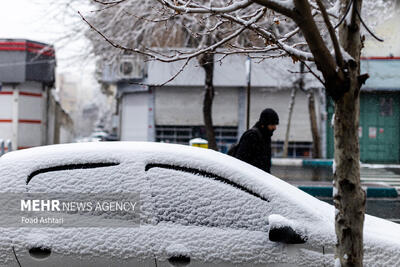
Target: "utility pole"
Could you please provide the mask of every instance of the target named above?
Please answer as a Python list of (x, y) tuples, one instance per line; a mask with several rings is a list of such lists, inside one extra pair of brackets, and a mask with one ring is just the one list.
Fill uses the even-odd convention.
[(248, 56), (246, 60), (246, 69), (247, 87), (246, 91), (247, 93), (247, 101), (246, 110), (246, 130), (250, 129), (249, 128), (250, 122), (250, 93), (251, 75), (251, 58)]

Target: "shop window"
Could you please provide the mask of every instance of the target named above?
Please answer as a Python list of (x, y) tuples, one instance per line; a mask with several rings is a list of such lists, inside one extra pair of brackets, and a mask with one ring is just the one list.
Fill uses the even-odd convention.
[[(206, 132), (204, 126), (174, 126), (156, 125), (156, 141), (161, 142), (179, 144), (183, 144), (188, 145), (190, 139), (197, 138), (201, 138), (206, 139)], [(226, 153), (232, 144), (236, 143), (237, 137), (237, 126), (218, 126), (214, 127), (215, 135), (218, 148), (220, 152)]]

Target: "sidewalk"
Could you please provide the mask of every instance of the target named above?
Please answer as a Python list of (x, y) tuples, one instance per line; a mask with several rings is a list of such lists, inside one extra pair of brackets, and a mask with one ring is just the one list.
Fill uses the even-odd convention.
[[(281, 166), (311, 166), (320, 167), (318, 166), (331, 167), (333, 164), (333, 159), (306, 159), (286, 158), (272, 158), (272, 165)], [(361, 163), (361, 168), (381, 169), (384, 168), (396, 169), (400, 169), (400, 164), (371, 164)]]
[[(277, 171), (273, 174), (296, 186), (302, 190), (316, 197), (332, 197), (333, 188), (332, 185), (332, 171), (333, 159), (301, 159), (279, 158), (272, 158), (272, 167), (276, 166)], [(362, 185), (366, 192), (368, 198), (398, 198), (400, 191), (400, 165), (394, 164), (365, 164), (361, 163), (361, 168), (360, 172)]]

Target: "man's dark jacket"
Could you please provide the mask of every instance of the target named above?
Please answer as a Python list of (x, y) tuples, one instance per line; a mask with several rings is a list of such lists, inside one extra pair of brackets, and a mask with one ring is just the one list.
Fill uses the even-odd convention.
[(261, 114), (259, 120), (254, 127), (246, 131), (242, 136), (239, 142), (238, 147), (235, 154), (235, 157), (267, 172), (270, 173), (271, 163), (271, 137), (273, 132), (268, 130), (267, 125), (275, 125), (279, 124), (279, 120), (278, 116), (274, 110), (270, 109), (265, 109)]

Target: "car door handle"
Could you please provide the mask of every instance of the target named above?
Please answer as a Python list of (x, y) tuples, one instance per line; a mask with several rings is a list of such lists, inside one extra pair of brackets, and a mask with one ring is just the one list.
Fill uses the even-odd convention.
[(188, 266), (190, 263), (190, 257), (185, 255), (179, 255), (177, 256), (173, 256), (168, 259), (168, 262), (173, 266), (179, 267), (184, 266)]
[(30, 248), (29, 251), (30, 256), (36, 259), (44, 259), (48, 258), (51, 254), (51, 250), (50, 248), (36, 247), (32, 247), (34, 248)]

